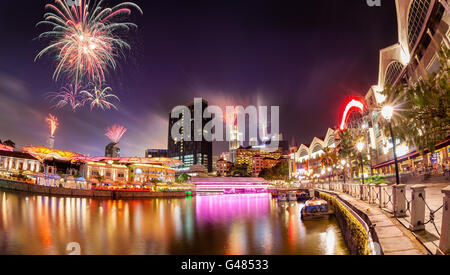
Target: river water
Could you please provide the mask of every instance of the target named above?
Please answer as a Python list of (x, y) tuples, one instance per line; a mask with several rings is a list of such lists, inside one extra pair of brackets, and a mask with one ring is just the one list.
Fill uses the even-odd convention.
[(292, 202), (279, 203), (268, 194), (228, 195), (216, 195), (200, 196), (181, 199), (113, 200), (107, 200), (40, 196), (0, 191), (0, 254), (67, 254), (74, 250), (68, 248), (69, 243), (78, 242), (81, 254), (228, 254), (236, 255), (257, 254), (349, 254), (346, 247), (336, 220), (302, 222), (300, 218), (302, 203)]

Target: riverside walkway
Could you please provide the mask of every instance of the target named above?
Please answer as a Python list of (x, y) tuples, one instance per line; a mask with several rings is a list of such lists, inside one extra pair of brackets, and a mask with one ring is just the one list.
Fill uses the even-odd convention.
[(381, 248), (382, 247), (384, 255), (426, 255), (430, 253), (416, 240), (414, 238), (411, 233), (407, 230), (388, 213), (375, 205), (371, 205), (366, 202), (362, 201), (342, 192), (332, 191), (324, 189), (317, 189), (319, 190), (323, 190), (327, 192), (336, 194), (359, 210), (367, 215), (370, 220), (375, 226), (374, 230), (376, 231)]
[[(448, 212), (448, 198), (450, 182), (430, 183), (418, 185), (411, 184), (393, 185), (364, 185), (352, 183), (335, 183), (301, 184), (304, 187), (336, 194), (363, 213), (367, 215), (373, 226), (385, 255), (401, 255), (446, 254), (442, 251), (448, 251), (449, 221), (448, 214), (443, 214)], [(443, 216), (447, 217), (443, 223)]]

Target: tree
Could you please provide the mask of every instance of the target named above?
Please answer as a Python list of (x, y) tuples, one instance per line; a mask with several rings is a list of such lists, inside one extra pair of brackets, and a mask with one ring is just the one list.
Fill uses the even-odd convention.
[(104, 179), (104, 177), (98, 174), (93, 177), (98, 181), (98, 182), (101, 187), (101, 185)]
[[(396, 138), (406, 141), (409, 146), (414, 147), (423, 154), (426, 148), (433, 152), (437, 143), (447, 138), (450, 133), (450, 83), (448, 78), (450, 58), (450, 50), (444, 46), (440, 52), (440, 59), (441, 69), (437, 73), (430, 75), (427, 79), (419, 81), (413, 85), (402, 85), (395, 87), (387, 87), (384, 92), (386, 99), (386, 104), (394, 106), (395, 112), (391, 120), (392, 127)], [(386, 136), (390, 136), (387, 121), (383, 125)]]
[[(352, 174), (352, 159), (356, 156), (355, 147), (356, 136), (348, 129), (339, 132), (340, 141), (339, 146), (338, 152), (340, 157), (346, 160), (349, 165), (350, 163), (350, 174)], [(345, 172), (345, 168), (344, 166), (344, 170)]]
[(14, 141), (7, 139), (9, 140), (4, 141), (3, 144), (11, 147), (16, 148), (16, 146), (15, 142), (12, 142)]
[(235, 176), (248, 177), (249, 175), (248, 169), (248, 165), (244, 164), (240, 165), (238, 164), (234, 164), (230, 169), (230, 170), (229, 174), (234, 177)]
[(183, 184), (188, 182), (189, 180), (189, 176), (187, 174), (183, 173), (181, 174), (177, 177), (176, 182), (179, 183)]
[[(332, 169), (332, 174), (334, 174), (334, 166), (338, 163), (339, 159), (339, 158), (336, 152), (333, 148), (327, 147), (323, 149), (324, 153), (322, 156), (322, 162), (326, 168), (327, 167), (328, 167)], [(331, 176), (329, 174), (329, 180)]]
[(259, 175), (261, 177), (269, 181), (278, 180), (282, 180), (287, 181), (289, 178), (289, 167), (287, 162), (285, 161), (281, 161), (273, 167), (269, 169), (263, 169)]

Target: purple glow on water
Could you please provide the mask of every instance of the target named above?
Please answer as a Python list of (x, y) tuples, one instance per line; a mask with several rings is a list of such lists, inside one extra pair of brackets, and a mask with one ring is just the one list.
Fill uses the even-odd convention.
[(271, 198), (270, 194), (265, 193), (263, 194), (244, 194), (222, 195), (218, 195), (196, 196), (196, 220), (199, 222), (213, 223), (214, 222), (225, 222), (232, 219), (241, 218), (263, 216), (269, 212), (270, 208)]

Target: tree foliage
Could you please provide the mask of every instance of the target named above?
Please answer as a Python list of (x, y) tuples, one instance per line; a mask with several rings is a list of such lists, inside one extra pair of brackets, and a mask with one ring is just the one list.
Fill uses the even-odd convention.
[(248, 169), (248, 165), (244, 164), (240, 165), (238, 164), (234, 164), (230, 169), (229, 174), (234, 177), (238, 176), (243, 177), (249, 177), (250, 175)]
[(278, 180), (282, 180), (286, 181), (289, 180), (289, 166), (287, 162), (286, 161), (282, 161), (273, 167), (269, 169), (263, 169), (259, 175), (261, 177), (269, 181)]
[[(448, 79), (450, 58), (450, 50), (444, 46), (440, 52), (440, 62), (441, 68), (438, 72), (431, 75), (426, 79), (418, 82), (413, 85), (403, 85), (395, 87), (387, 87), (384, 92), (386, 99), (386, 104), (394, 105), (395, 111), (392, 121), (392, 125), (395, 137), (407, 142), (409, 146), (413, 146), (418, 150), (423, 152), (427, 147), (430, 151), (434, 151), (436, 143), (446, 139), (450, 133), (450, 84)], [(388, 124), (384, 123), (384, 129), (387, 136), (390, 136), (389, 131)]]
[(176, 183), (180, 183), (183, 184), (188, 182), (189, 180), (189, 176), (185, 173), (183, 173), (179, 175), (176, 179)]

